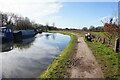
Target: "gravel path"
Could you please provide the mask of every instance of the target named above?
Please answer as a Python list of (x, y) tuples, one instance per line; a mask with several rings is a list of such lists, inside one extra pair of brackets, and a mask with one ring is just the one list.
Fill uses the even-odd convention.
[(93, 54), (92, 53), (92, 52), (89, 48), (85, 42), (83, 37), (78, 37), (78, 43), (77, 52), (74, 56), (71, 61), (72, 64), (70, 64), (71, 66), (68, 70), (68, 71), (69, 76), (67, 77), (74, 78), (103, 78), (103, 74), (100, 67), (97, 62)]

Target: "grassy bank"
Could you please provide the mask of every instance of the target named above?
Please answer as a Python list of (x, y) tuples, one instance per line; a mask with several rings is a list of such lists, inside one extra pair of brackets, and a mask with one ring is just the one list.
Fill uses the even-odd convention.
[(101, 37), (107, 37), (104, 32), (93, 32), (91, 33)]
[[(47, 70), (44, 71), (38, 78), (38, 79), (45, 78), (60, 78), (64, 77), (64, 75), (66, 74), (67, 66), (66, 62), (67, 64), (67, 62), (72, 56), (75, 50), (77, 42), (77, 38), (73, 35), (69, 33), (69, 36), (70, 34), (71, 39), (67, 46), (60, 54), (53, 62), (53, 63), (48, 66)], [(68, 33), (64, 32), (64, 34), (68, 34)], [(62, 31), (61, 33), (63, 33)]]
[(95, 56), (98, 62), (101, 67), (102, 70), (104, 74), (105, 79), (106, 78), (120, 78), (119, 68), (120, 68), (118, 61), (119, 61), (120, 57), (120, 56), (111, 49), (106, 46), (105, 45), (98, 42), (92, 42), (94, 43), (88, 42), (87, 43), (89, 47), (90, 47), (93, 52), (93, 53)]
[(84, 35), (88, 32), (82, 31), (77, 31), (73, 30), (75, 31), (65, 30), (53, 30), (48, 32), (53, 32), (65, 34), (71, 34), (69, 33), (80, 35), (78, 36), (84, 37)]

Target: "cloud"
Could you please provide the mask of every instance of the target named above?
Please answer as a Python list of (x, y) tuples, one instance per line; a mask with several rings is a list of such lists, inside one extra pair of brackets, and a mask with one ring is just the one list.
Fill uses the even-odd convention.
[(118, 15), (117, 17), (113, 17), (113, 20), (117, 20), (118, 19)]
[(64, 2), (119, 2), (119, 0), (59, 0), (57, 1)]
[(39, 22), (39, 20), (45, 17), (46, 16), (53, 14), (58, 13), (61, 8), (62, 7), (63, 7), (62, 3), (58, 2), (56, 1), (58, 0), (0, 0), (0, 11), (5, 12), (10, 12), (15, 13), (21, 15), (25, 17), (28, 17), (33, 20)]
[(51, 16), (51, 19), (55, 20), (58, 19), (62, 18), (62, 16), (60, 16), (54, 15), (56, 16)]
[(118, 15), (117, 17), (113, 17), (113, 22), (119, 23), (118, 22)]
[(100, 19), (100, 20), (104, 20), (110, 18), (110, 16), (105, 16)]
[(118, 15), (117, 17), (113, 16), (115, 17), (108, 16), (104, 16), (106, 17), (103, 17), (99, 20), (105, 23), (107, 22), (108, 23), (109, 22), (111, 18), (113, 18), (113, 22), (116, 22), (117, 24), (118, 20)]

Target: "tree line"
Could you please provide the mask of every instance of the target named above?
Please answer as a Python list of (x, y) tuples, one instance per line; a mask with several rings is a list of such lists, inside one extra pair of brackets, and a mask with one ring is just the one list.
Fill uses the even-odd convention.
[(22, 30), (31, 29), (35, 29), (39, 28), (43, 30), (44, 31), (46, 31), (52, 29), (57, 29), (55, 26), (55, 24), (52, 26), (47, 25), (49, 24), (43, 25), (38, 23), (34, 23), (36, 22), (30, 20), (28, 17), (24, 17), (13, 13), (4, 13), (0, 12), (0, 27), (5, 26), (12, 28), (14, 30)]
[(88, 27), (90, 28), (84, 27), (81, 29), (84, 31), (88, 31), (99, 32), (103, 32), (104, 30), (104, 26), (99, 26), (97, 27), (93, 26)]

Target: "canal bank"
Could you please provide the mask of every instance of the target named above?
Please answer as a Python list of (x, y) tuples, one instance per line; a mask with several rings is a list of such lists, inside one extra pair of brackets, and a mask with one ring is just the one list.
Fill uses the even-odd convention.
[[(56, 78), (82, 78), (80, 79), (85, 78), (83, 79), (88, 78), (93, 78), (97, 79), (97, 78), (101, 79), (104, 78), (103, 72), (102, 71), (95, 57), (90, 49), (87, 45), (85, 41), (84, 42), (84, 38), (79, 36), (80, 35), (75, 34), (72, 32), (54, 31), (57, 32), (63, 33), (62, 32), (65, 34), (72, 34), (76, 39), (76, 41), (73, 37), (70, 41), (75, 40), (76, 46), (76, 48), (74, 44), (74, 46), (73, 45), (68, 48), (67, 47), (64, 49), (63, 51), (53, 63), (50, 65), (49, 66), (38, 78), (38, 79), (53, 78), (51, 79)], [(73, 51), (73, 53), (69, 54), (69, 53), (65, 51), (65, 53), (64, 50), (66, 50), (66, 48), (67, 48), (68, 51)], [(72, 44), (74, 43), (72, 42), (68, 42)], [(70, 47), (75, 47), (73, 49)], [(68, 57), (63, 57), (66, 56)], [(69, 44), (68, 45), (69, 47)]]
[(38, 79), (43, 78), (60, 78), (64, 77), (64, 75), (68, 74), (66, 73), (68, 66), (69, 65), (67, 65), (70, 60), (70, 59), (73, 55), (76, 50), (77, 41), (77, 37), (72, 34), (63, 32), (59, 32), (61, 33), (69, 35), (71, 38), (71, 39), (67, 46), (60, 54), (53, 62), (53, 63), (49, 65), (47, 69), (41, 74), (40, 75), (39, 77), (38, 75)]

